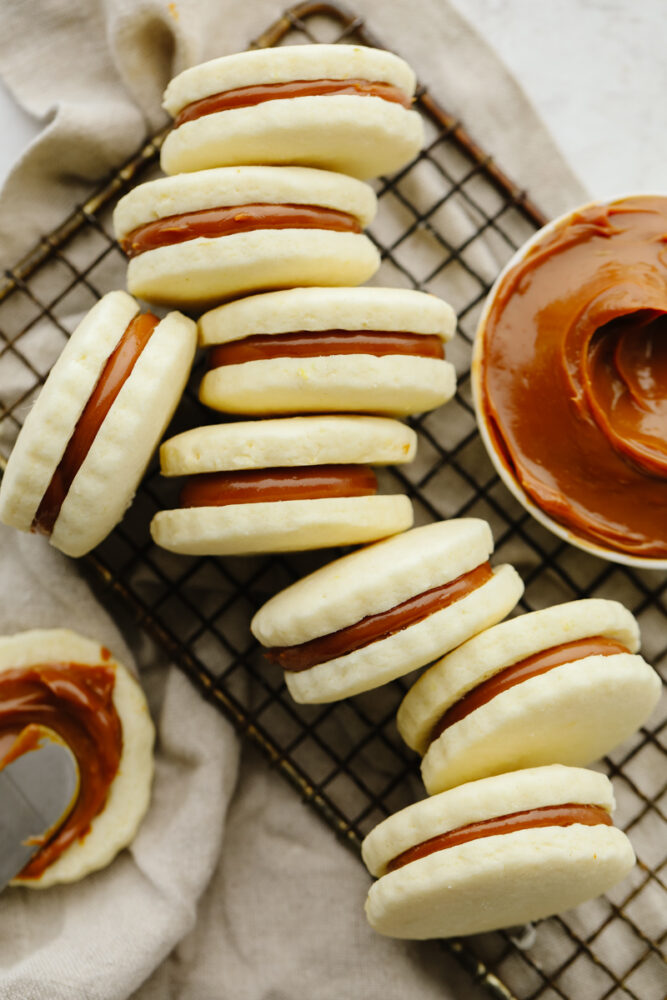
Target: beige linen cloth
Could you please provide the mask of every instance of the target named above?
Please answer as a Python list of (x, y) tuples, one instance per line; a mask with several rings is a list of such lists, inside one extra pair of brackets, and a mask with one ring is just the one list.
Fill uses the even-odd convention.
[[(67, 625), (102, 640), (122, 659), (138, 667), (158, 727), (157, 770), (151, 809), (134, 844), (107, 869), (77, 884), (43, 892), (10, 889), (0, 899), (0, 1000), (220, 1000), (277, 1000), (299, 997), (338, 1000), (351, 996), (432, 998), (485, 996), (437, 945), (416, 945), (379, 938), (366, 925), (362, 907), (369, 880), (360, 864), (253, 750), (239, 751), (234, 731), (143, 638), (122, 622), (112, 623), (72, 564), (42, 540), (0, 528), (0, 631)], [(128, 158), (148, 134), (164, 124), (159, 98), (170, 76), (192, 63), (241, 49), (283, 11), (282, 1), (177, 0), (173, 4), (156, 0), (4, 0), (0, 12), (0, 75), (21, 106), (44, 122), (43, 131), (11, 173), (0, 195), (0, 259), (8, 267), (64, 217), (102, 175)], [(549, 213), (557, 213), (584, 196), (524, 95), (469, 25), (443, 0), (356, 0), (356, 8), (385, 43), (409, 59), (431, 90), (470, 126), (474, 134)]]

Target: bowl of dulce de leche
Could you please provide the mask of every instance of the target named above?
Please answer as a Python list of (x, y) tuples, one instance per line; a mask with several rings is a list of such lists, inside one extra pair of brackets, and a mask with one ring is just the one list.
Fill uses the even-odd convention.
[(502, 480), (523, 505), (543, 526), (587, 552), (622, 564), (667, 569), (667, 196), (644, 194), (588, 204), (549, 223), (525, 244), (502, 271), (488, 296), (477, 332), (473, 355), (472, 379), (478, 422), (486, 448)]

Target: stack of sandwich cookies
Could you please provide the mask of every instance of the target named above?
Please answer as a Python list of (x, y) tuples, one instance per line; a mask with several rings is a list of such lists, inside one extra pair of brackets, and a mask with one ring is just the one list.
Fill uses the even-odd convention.
[(412, 504), (405, 495), (377, 495), (377, 480), (369, 466), (412, 461), (416, 446), (416, 433), (402, 423), (385, 418), (357, 416), (309, 416), (223, 424), (192, 429), (164, 443), (160, 452), (163, 475), (187, 476), (177, 509), (158, 512), (150, 526), (155, 543), (172, 551), (190, 554), (231, 555), (304, 550), (372, 541), (410, 528), (413, 520)]
[(122, 517), (178, 403), (188, 377), (197, 344), (195, 323), (178, 313), (171, 313), (163, 319), (140, 313), (138, 304), (123, 291), (112, 292), (103, 297), (79, 324), (55, 364), (16, 441), (0, 486), (0, 520), (19, 529), (47, 534), (52, 544), (70, 556), (81, 556), (102, 541)]
[(162, 169), (168, 174), (236, 164), (298, 164), (325, 168), (363, 178), (396, 171), (418, 154), (422, 141), (421, 117), (410, 109), (415, 88), (415, 74), (403, 60), (388, 52), (366, 47), (343, 45), (306, 45), (263, 49), (230, 55), (188, 69), (173, 79), (164, 94), (164, 107), (175, 119), (174, 127), (164, 142), (161, 155)]
[(423, 755), (422, 778), (430, 794), (485, 776), (550, 763), (586, 765), (603, 756), (645, 722), (659, 699), (661, 684), (657, 673), (637, 654), (639, 639), (637, 623), (629, 611), (615, 601), (591, 599), (563, 604), (521, 616), (481, 633), (435, 664), (416, 681), (403, 700), (397, 715), (398, 729), (408, 745)]
[(474, 934), (525, 923), (566, 910), (607, 891), (629, 872), (635, 861), (631, 844), (623, 832), (612, 825), (613, 791), (607, 776), (578, 768), (551, 765), (495, 776), (464, 784), (411, 805), (380, 823), (363, 841), (362, 852), (367, 868), (379, 879), (370, 887), (365, 910), (370, 924), (382, 934), (402, 938), (421, 939)]
[(494, 547), (488, 523), (477, 519), (463, 519), (426, 525), (360, 550), (328, 564), (271, 598), (256, 614), (250, 630), (267, 649), (266, 656), (284, 668), (287, 686), (295, 701), (305, 703), (330, 702), (373, 689), (426, 664), (509, 614), (523, 593), (523, 585), (516, 571), (508, 564), (492, 569), (488, 561)]
[(115, 234), (130, 259), (127, 276), (128, 289), (150, 302), (203, 307), (253, 291), (302, 285), (356, 285), (370, 278), (379, 267), (379, 254), (363, 231), (375, 214), (377, 200), (369, 185), (341, 174), (301, 167), (242, 166), (213, 169), (158, 179), (134, 188), (118, 202), (114, 215)]
[(80, 781), (77, 799), (64, 823), (31, 859), (13, 884), (42, 888), (79, 879), (109, 863), (132, 840), (148, 807), (153, 770), (154, 730), (141, 688), (129, 671), (100, 644), (66, 629), (36, 630), (0, 638), (0, 759), (12, 751), (17, 732), (24, 735), (32, 724), (46, 723), (71, 749), (77, 761)]
[(444, 345), (454, 334), (457, 316), (448, 304), (433, 295), (406, 289), (309, 287), (271, 292), (239, 299), (203, 314), (199, 322), (200, 343), (209, 351), (209, 370), (201, 381), (200, 398), (206, 405), (223, 412), (254, 415), (277, 413), (356, 411), (406, 416), (432, 409), (452, 398), (456, 384), (455, 368), (444, 359)]

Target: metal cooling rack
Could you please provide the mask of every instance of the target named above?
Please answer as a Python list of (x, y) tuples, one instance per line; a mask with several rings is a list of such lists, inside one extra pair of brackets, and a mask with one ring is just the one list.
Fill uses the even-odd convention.
[[(381, 249), (383, 262), (375, 283), (429, 290), (451, 301), (459, 316), (459, 335), (447, 350), (459, 373), (457, 398), (439, 411), (411, 421), (419, 436), (418, 458), (410, 467), (382, 472), (383, 484), (406, 491), (414, 501), (417, 523), (467, 514), (488, 519), (496, 540), (496, 561), (512, 561), (526, 582), (523, 610), (592, 595), (621, 599), (639, 618), (646, 656), (664, 675), (667, 576), (609, 564), (577, 551), (549, 534), (520, 508), (495, 475), (476, 431), (469, 382), (470, 346), (483, 300), (498, 270), (520, 244), (545, 221), (539, 211), (422, 86), (415, 105), (423, 115), (428, 140), (419, 158), (391, 179), (377, 182), (380, 210), (370, 234)], [(399, 740), (393, 719), (407, 680), (329, 707), (299, 707), (291, 702), (281, 681), (281, 672), (265, 663), (247, 628), (254, 610), (277, 590), (332, 558), (332, 552), (273, 558), (220, 559), (179, 557), (152, 546), (147, 526), (154, 511), (170, 505), (174, 486), (162, 480), (153, 464), (124, 523), (86, 560), (108, 604), (118, 598), (139, 624), (162, 645), (202, 692), (255, 744), (348, 845), (358, 851), (361, 839), (379, 820), (423, 795), (415, 756)], [(667, 931), (665, 885), (667, 834), (665, 708), (652, 731), (644, 730), (604, 763), (615, 784), (618, 825), (629, 832), (640, 861), (631, 876), (607, 896), (519, 934), (502, 932), (443, 943), (493, 996), (507, 1000), (661, 1000), (658, 968)], [(155, 167), (164, 133), (152, 138), (128, 164), (10, 271), (0, 286), (0, 383), (10, 387), (0, 405), (0, 452), (8, 454), (23, 419), (53, 361), (72, 325), (68, 318), (123, 281), (124, 259), (111, 233), (110, 216), (115, 199)], [(289, 10), (252, 44), (256, 48), (287, 42), (353, 41), (380, 46), (359, 18), (334, 4), (304, 3)], [(169, 434), (217, 419), (196, 402), (197, 370)]]

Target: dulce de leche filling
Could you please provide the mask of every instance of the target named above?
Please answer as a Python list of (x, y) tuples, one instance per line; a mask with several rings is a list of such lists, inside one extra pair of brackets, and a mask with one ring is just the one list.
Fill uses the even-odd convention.
[(470, 690), (446, 711), (433, 729), (430, 738), (430, 743), (434, 741), (449, 727), (460, 721), (504, 691), (524, 681), (567, 663), (595, 655), (607, 656), (622, 653), (629, 653), (628, 648), (618, 641), (601, 636), (593, 636), (557, 645), (541, 651), (514, 663)]
[(314, 205), (258, 203), (206, 209), (165, 217), (138, 227), (120, 239), (121, 249), (131, 258), (160, 247), (177, 244), (198, 238), (214, 238), (265, 229), (318, 229), (340, 232), (362, 233), (362, 228), (358, 219), (350, 213)]
[(482, 334), (481, 406), (490, 434), (506, 466), (530, 498), (549, 516), (572, 531), (607, 548), (644, 557), (667, 557), (667, 198), (647, 195), (584, 208), (547, 232), (505, 276), (493, 300)]
[(390, 355), (405, 355), (444, 359), (445, 355), (442, 340), (436, 335), (425, 335), (406, 332), (354, 331), (336, 329), (324, 331), (303, 331), (281, 334), (256, 335), (214, 347), (209, 353), (209, 368), (213, 368), (253, 361), (288, 357), (297, 358), (366, 354), (378, 357)]
[(148, 313), (135, 317), (127, 327), (116, 347), (107, 360), (96, 385), (76, 424), (69, 442), (45, 492), (32, 522), (31, 531), (50, 536), (71, 485), (86, 457), (104, 420), (130, 374), (159, 321), (154, 315)]
[(367, 616), (358, 622), (336, 632), (294, 646), (274, 647), (265, 650), (265, 656), (287, 671), (297, 672), (350, 653), (378, 640), (383, 639), (451, 605), (488, 581), (493, 574), (488, 561), (444, 585), (417, 595), (386, 611)]
[(322, 465), (307, 467), (273, 468), (236, 472), (204, 473), (189, 478), (180, 492), (179, 505), (185, 508), (219, 506), (238, 504), (292, 500), (366, 496), (377, 493), (377, 480), (373, 471), (365, 466), (351, 465)]
[(595, 805), (570, 803), (561, 805), (541, 807), (517, 812), (469, 824), (436, 836), (406, 850), (391, 860), (387, 866), (387, 873), (440, 850), (444, 850), (467, 842), (501, 834), (507, 834), (526, 829), (557, 826), (564, 827), (576, 824), (591, 826), (596, 825), (613, 825), (610, 814), (602, 807)]
[(52, 729), (68, 744), (78, 763), (80, 782), (77, 800), (65, 822), (33, 857), (20, 874), (22, 879), (36, 878), (72, 844), (86, 835), (93, 819), (104, 807), (110, 785), (117, 772), (122, 750), (122, 726), (112, 701), (115, 678), (114, 671), (108, 667), (54, 662), (0, 672), (0, 769), (17, 756), (16, 741), (20, 737), (21, 752), (30, 750), (29, 732), (22, 736), (27, 727), (46, 726)]
[(391, 102), (400, 104), (407, 108), (411, 106), (411, 98), (399, 88), (388, 83), (368, 81), (363, 79), (352, 78), (343, 80), (321, 79), (262, 84), (242, 87), (218, 93), (190, 103), (179, 112), (174, 121), (175, 129), (184, 123), (212, 113), (254, 106), (271, 100), (313, 96), (325, 96), (346, 95), (366, 97), (378, 97)]

